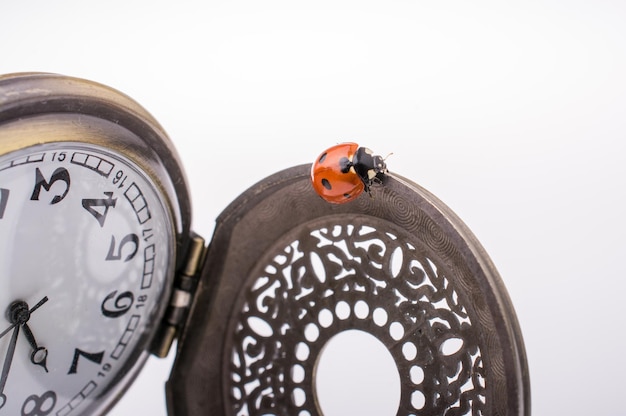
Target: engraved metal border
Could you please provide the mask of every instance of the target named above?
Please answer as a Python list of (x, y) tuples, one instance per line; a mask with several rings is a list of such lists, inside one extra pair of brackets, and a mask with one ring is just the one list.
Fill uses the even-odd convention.
[[(168, 388), (170, 410), (176, 414), (198, 414), (199, 409), (210, 409), (212, 414), (319, 414), (314, 398), (312, 366), (323, 343), (336, 332), (357, 326), (384, 341), (402, 372), (418, 366), (425, 372), (422, 379), (403, 383), (399, 414), (439, 414), (530, 415), (530, 395), (527, 366), (522, 338), (513, 309), (503, 284), (485, 252), (463, 223), (443, 204), (422, 188), (398, 176), (388, 175), (384, 185), (374, 190), (374, 197), (364, 196), (345, 206), (328, 205), (312, 191), (308, 176), (308, 166), (299, 166), (276, 174), (257, 184), (239, 198), (220, 216), (211, 246), (201, 287)], [(323, 262), (327, 252), (334, 249), (332, 244), (322, 247), (310, 237), (338, 226), (344, 242), (355, 237), (354, 231), (364, 227), (377, 233), (375, 240), (387, 240), (382, 244), (375, 244), (359, 256), (373, 261), (360, 263), (360, 287), (368, 287), (376, 279), (390, 283), (390, 275), (398, 284), (382, 303), (369, 292), (364, 300), (337, 289), (338, 297), (331, 302), (322, 295), (312, 304), (308, 318), (286, 324), (291, 335), (273, 344), (283, 348), (272, 356), (284, 359), (262, 371), (265, 376), (276, 370), (273, 391), (242, 407), (251, 390), (240, 390), (241, 377), (253, 376), (247, 359), (253, 355), (266, 359), (250, 343), (251, 332), (246, 330), (247, 319), (253, 316), (251, 305), (259, 300), (255, 293), (273, 267), (277, 270), (276, 259), (294, 252), (313, 253)], [(295, 355), (302, 342), (305, 328), (322, 309), (335, 310), (339, 302), (345, 302), (355, 316), (319, 330), (318, 338), (305, 344), (309, 352), (303, 361)], [(388, 312), (388, 321), (402, 323), (403, 333), (397, 341), (388, 330), (377, 324), (370, 313), (357, 318), (355, 306), (360, 299), (367, 303), (369, 312), (381, 308)], [(405, 261), (395, 277), (390, 256), (399, 248), (403, 259), (414, 258), (421, 266), (421, 272), (410, 271)], [(449, 355), (441, 354), (443, 343), (450, 339), (460, 339), (462, 346)], [(410, 399), (417, 392), (423, 393), (426, 403), (418, 409)], [(307, 376), (294, 381), (290, 372), (299, 364)], [(420, 286), (431, 295), (426, 304), (415, 298)], [(375, 277), (370, 264), (378, 264), (386, 276)], [(266, 319), (272, 334), (279, 334), (282, 329)], [(415, 348), (415, 357), (401, 349), (410, 342)], [(294, 400), (294, 388), (302, 389), (305, 399)], [(355, 255), (344, 258), (343, 270), (349, 269)], [(315, 266), (309, 265), (308, 278), (315, 277)], [(411, 290), (399, 297), (400, 289), (412, 284)], [(282, 296), (282, 306), (291, 305), (289, 296)], [(278, 307), (276, 300), (266, 299), (266, 306)], [(303, 274), (289, 284), (302, 284)], [(292, 267), (297, 258), (283, 263)], [(237, 376), (238, 366), (245, 371)], [(351, 226), (354, 234), (345, 233)], [(265, 316), (257, 310), (256, 317)]]

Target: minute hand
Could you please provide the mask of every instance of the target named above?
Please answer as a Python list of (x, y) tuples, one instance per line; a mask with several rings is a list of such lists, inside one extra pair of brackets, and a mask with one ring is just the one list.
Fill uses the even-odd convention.
[(20, 326), (15, 326), (14, 331), (9, 344), (5, 358), (2, 370), (0, 377), (0, 408), (2, 408), (6, 402), (7, 398), (4, 394), (4, 388), (5, 388), (9, 372), (14, 354), (17, 341), (19, 333)]

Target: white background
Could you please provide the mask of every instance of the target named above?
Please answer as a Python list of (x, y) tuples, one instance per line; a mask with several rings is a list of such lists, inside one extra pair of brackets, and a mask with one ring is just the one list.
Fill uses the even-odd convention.
[[(624, 143), (626, 139), (626, 3), (616, 0), (503, 2), (499, 1), (197, 1), (4, 1), (0, 9), (0, 72), (47, 71), (91, 79), (115, 87), (139, 101), (161, 122), (176, 144), (186, 168), (193, 197), (195, 230), (210, 238), (214, 220), (230, 201), (252, 184), (277, 170), (312, 161), (326, 146), (352, 139), (384, 155), (393, 152), (388, 167), (424, 186), (450, 206), (478, 236), (499, 269), (516, 308), (525, 339), (531, 375), (533, 415), (624, 415), (623, 393), (626, 343), (624, 317), (626, 206)], [(116, 416), (138, 414), (165, 415), (163, 388), (172, 357), (162, 362), (152, 358), (132, 389), (111, 413)]]

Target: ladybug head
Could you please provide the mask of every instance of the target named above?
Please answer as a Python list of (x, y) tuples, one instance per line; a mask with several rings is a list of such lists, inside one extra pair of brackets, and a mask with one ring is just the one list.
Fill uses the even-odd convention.
[(377, 173), (383, 173), (387, 172), (387, 166), (386, 168), (385, 158), (382, 158), (384, 157), (378, 155), (374, 155), (372, 159), (373, 159), (374, 169), (375, 169)]
[(378, 174), (382, 174), (387, 172), (387, 166), (386, 168), (385, 158), (375, 154), (369, 149), (365, 147), (359, 147), (355, 153), (352, 161), (352, 165), (355, 171), (364, 183), (367, 190)]

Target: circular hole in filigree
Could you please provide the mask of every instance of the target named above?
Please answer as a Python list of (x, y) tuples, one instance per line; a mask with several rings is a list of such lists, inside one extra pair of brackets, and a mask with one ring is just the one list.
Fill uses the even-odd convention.
[(400, 376), (395, 362), (390, 352), (379, 339), (366, 332), (358, 330), (349, 330), (340, 333), (331, 338), (323, 348), (317, 361), (314, 383), (316, 398), (322, 414), (326, 416), (334, 416), (352, 414), (396, 415), (400, 404), (401, 390)]
[(301, 361), (305, 361), (308, 359), (310, 352), (309, 346), (306, 344), (302, 342), (301, 342), (296, 345), (295, 351), (295, 355), (297, 359)]
[(240, 389), (236, 387), (233, 387), (232, 390), (232, 395), (235, 400), (238, 400), (242, 398), (242, 394)]
[(421, 391), (417, 390), (412, 393), (411, 398), (411, 404), (416, 410), (420, 410), (424, 407), (426, 403), (426, 399), (424, 395)]
[(270, 324), (266, 322), (266, 321), (259, 317), (253, 316), (248, 317), (248, 323), (252, 331), (253, 331), (257, 334), (262, 337), (268, 338), (273, 335), (273, 330)]
[(235, 383), (239, 383), (241, 380), (241, 376), (238, 374), (233, 373), (232, 375), (232, 379)]
[(381, 327), (385, 325), (387, 325), (386, 324), (388, 320), (388, 315), (386, 311), (382, 308), (376, 308), (373, 313), (373, 319), (375, 324)]
[(412, 366), (410, 370), (410, 376), (411, 382), (417, 385), (422, 383), (424, 379), (424, 370), (419, 366)]
[(407, 343), (403, 344), (402, 351), (404, 356), (407, 361), (411, 361), (415, 359), (417, 355), (417, 349), (414, 343), (410, 342), (405, 342)]
[(336, 314), (339, 319), (343, 320), (347, 319), (350, 315), (351, 310), (349, 305), (346, 301), (341, 301), (336, 304), (335, 310)]
[(390, 262), (391, 274), (394, 278), (399, 276), (403, 263), (403, 252), (401, 248), (397, 247), (393, 252), (390, 258)]
[(331, 326), (333, 322), (333, 314), (330, 310), (326, 309), (323, 309), (319, 312), (318, 319), (319, 322), (322, 327), (327, 328)]
[(326, 281), (326, 273), (323, 262), (317, 253), (311, 251), (310, 255), (310, 259), (312, 267), (312, 270), (318, 279), (322, 283)]
[(297, 364), (292, 367), (291, 372), (291, 378), (294, 383), (300, 383), (304, 381), (306, 372), (302, 366), (298, 364)]
[(300, 388), (295, 388), (292, 394), (292, 398), (294, 405), (298, 407), (302, 407), (306, 402), (306, 394), (304, 390)]
[(398, 341), (404, 336), (404, 327), (398, 322), (392, 322), (389, 328), (389, 332), (391, 337), (395, 340)]
[(478, 374), (477, 373), (476, 378), (478, 384), (481, 388), (485, 388), (486, 386), (484, 377), (480, 374)]
[(360, 300), (358, 301), (357, 301), (354, 307), (354, 313), (357, 318), (361, 319), (365, 319), (368, 317), (369, 313), (369, 306), (366, 301)]
[(463, 340), (459, 338), (449, 338), (442, 343), (440, 348), (441, 352), (444, 356), (449, 356), (454, 354), (458, 352), (463, 346)]
[(311, 323), (306, 326), (304, 332), (305, 337), (309, 342), (313, 342), (317, 340), (319, 336), (320, 332), (318, 327), (314, 324)]

